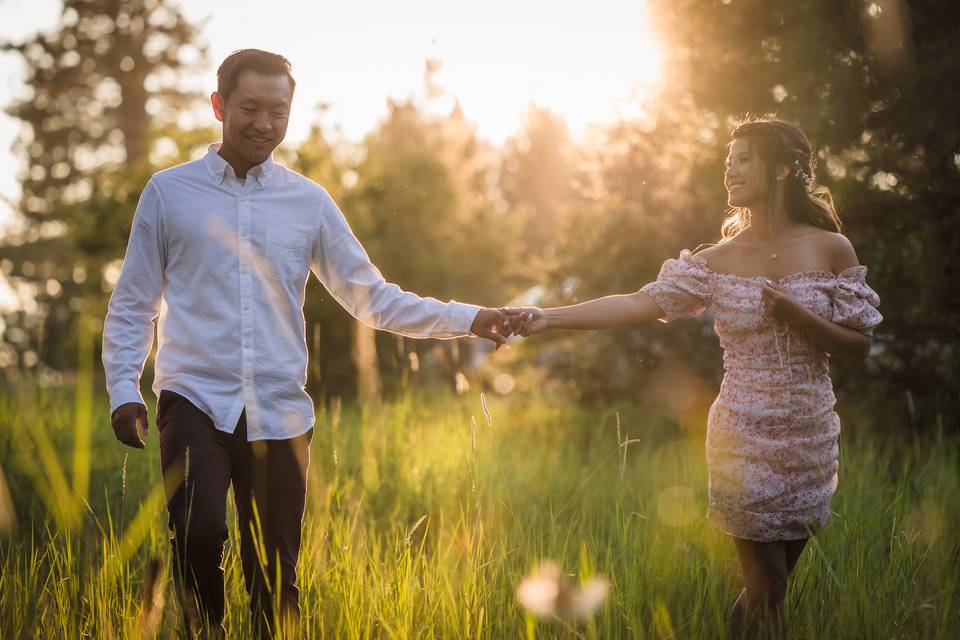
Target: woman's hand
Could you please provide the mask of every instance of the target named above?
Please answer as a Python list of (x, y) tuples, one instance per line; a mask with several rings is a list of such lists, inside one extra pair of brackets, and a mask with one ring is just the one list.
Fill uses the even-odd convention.
[(764, 305), (774, 318), (790, 323), (791, 328), (805, 335), (820, 348), (832, 356), (860, 360), (864, 359), (869, 355), (872, 338), (854, 329), (837, 324), (820, 316), (803, 306), (799, 300), (778, 284), (769, 281), (764, 284), (761, 294)]
[(800, 301), (792, 294), (779, 284), (771, 280), (767, 280), (764, 284), (761, 291), (761, 298), (765, 307), (775, 319), (788, 322), (796, 318), (806, 310)]
[(521, 308), (511, 307), (501, 309), (511, 320), (511, 327), (513, 332), (525, 337), (539, 333), (548, 328), (546, 316), (542, 309), (534, 307), (525, 307)]

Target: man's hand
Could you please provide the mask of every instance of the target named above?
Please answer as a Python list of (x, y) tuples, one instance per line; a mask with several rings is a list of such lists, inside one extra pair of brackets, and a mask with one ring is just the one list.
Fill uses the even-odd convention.
[(148, 431), (148, 417), (146, 405), (134, 402), (124, 404), (118, 407), (111, 417), (112, 426), (116, 436), (119, 441), (131, 447), (141, 449), (145, 447), (145, 441)]
[(513, 331), (519, 335), (526, 337), (542, 332), (547, 328), (547, 321), (542, 309), (534, 307), (509, 307), (501, 310), (510, 318), (510, 325)]
[(495, 350), (506, 343), (506, 338), (510, 336), (513, 331), (511, 326), (511, 322), (507, 315), (499, 309), (489, 308), (484, 308), (479, 311), (475, 318), (471, 327), (471, 333), (480, 337), (488, 339), (496, 343)]

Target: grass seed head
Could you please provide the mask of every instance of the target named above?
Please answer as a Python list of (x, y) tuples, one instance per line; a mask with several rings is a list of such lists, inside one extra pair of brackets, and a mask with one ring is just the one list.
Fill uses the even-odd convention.
[(481, 404), (483, 411), (488, 423), (488, 426), (492, 426), (492, 417), (488, 408), (484, 394), (480, 392), (480, 398)]

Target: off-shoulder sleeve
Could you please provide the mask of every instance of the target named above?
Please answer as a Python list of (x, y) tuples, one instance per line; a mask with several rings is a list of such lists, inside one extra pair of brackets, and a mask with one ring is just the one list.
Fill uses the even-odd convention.
[(871, 337), (875, 328), (882, 320), (882, 316), (877, 309), (880, 303), (880, 299), (876, 292), (867, 285), (865, 279), (868, 267), (862, 266), (855, 266), (845, 270), (838, 275), (833, 300), (833, 322), (857, 330)]
[(642, 292), (650, 296), (663, 311), (665, 321), (669, 322), (679, 317), (700, 315), (709, 304), (711, 272), (707, 266), (704, 258), (694, 255), (688, 250), (683, 250), (677, 259), (668, 259), (663, 263), (656, 281), (650, 283), (641, 288)]

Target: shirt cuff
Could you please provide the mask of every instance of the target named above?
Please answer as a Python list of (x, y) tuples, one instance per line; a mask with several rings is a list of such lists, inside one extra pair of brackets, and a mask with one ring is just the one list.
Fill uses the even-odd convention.
[(138, 403), (146, 406), (143, 396), (135, 385), (129, 382), (121, 382), (116, 385), (108, 392), (110, 399), (110, 416), (120, 406), (127, 403)]
[(484, 308), (476, 305), (461, 303), (452, 300), (448, 303), (449, 309), (449, 325), (450, 333), (465, 336), (471, 335), (471, 328), (477, 314)]

